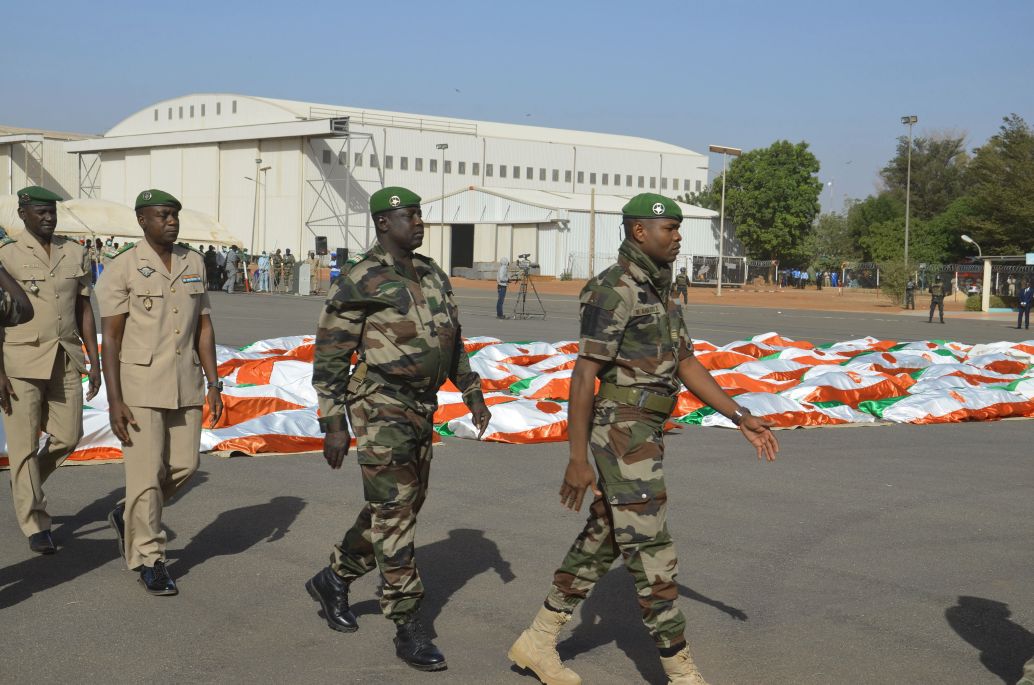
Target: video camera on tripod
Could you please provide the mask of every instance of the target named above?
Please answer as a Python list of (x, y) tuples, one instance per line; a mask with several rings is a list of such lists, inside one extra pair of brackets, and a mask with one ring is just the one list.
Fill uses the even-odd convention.
[[(515, 272), (511, 275), (511, 280), (517, 281), (520, 285), (518, 294), (515, 302), (513, 319), (525, 319), (535, 317), (545, 318), (546, 313), (531, 276), (531, 269), (538, 268), (539, 264), (531, 261), (531, 253), (519, 254), (514, 266)], [(537, 302), (539, 311), (529, 311), (527, 305), (527, 298), (529, 287)]]
[(531, 269), (539, 267), (540, 264), (530, 261), (531, 253), (519, 254), (514, 266), (514, 273), (511, 279), (515, 281), (527, 280), (530, 275)]

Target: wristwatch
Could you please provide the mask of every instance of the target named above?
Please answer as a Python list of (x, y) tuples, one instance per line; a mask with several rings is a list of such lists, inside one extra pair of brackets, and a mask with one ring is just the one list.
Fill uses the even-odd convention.
[(223, 383), (220, 379), (215, 382), (207, 381), (207, 389), (212, 389), (214, 388), (221, 392), (223, 389)]
[(731, 419), (736, 426), (740, 426), (743, 420), (747, 416), (752, 414), (746, 407), (740, 406), (735, 410)]

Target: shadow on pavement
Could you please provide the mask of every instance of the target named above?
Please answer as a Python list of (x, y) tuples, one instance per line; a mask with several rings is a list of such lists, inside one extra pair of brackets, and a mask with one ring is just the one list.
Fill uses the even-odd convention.
[[(643, 625), (632, 578), (622, 566), (612, 570), (602, 577), (587, 599), (583, 603), (570, 637), (558, 643), (558, 651), (563, 661), (612, 642), (635, 664), (643, 680), (648, 683), (668, 683), (667, 678), (661, 666), (656, 646)], [(737, 620), (745, 621), (749, 618), (745, 612), (680, 585), (680, 596), (711, 606)]]
[[(485, 536), (484, 531), (471, 529), (455, 529), (450, 531), (448, 538), (417, 548), (417, 567), (425, 587), (426, 594), (421, 606), (420, 615), (426, 627), (434, 636), (434, 624), (443, 609), (453, 596), (475, 577), (493, 570), (505, 584), (515, 579), (509, 564), (502, 556), (496, 543)], [(355, 615), (380, 614), (379, 601), (367, 600), (351, 606)]]
[(1023, 675), (1023, 665), (1034, 653), (1034, 634), (1010, 620), (1011, 612), (1007, 604), (979, 597), (959, 596), (957, 604), (945, 610), (945, 616), (950, 626), (959, 636), (978, 650), (981, 664), (1005, 683), (1012, 685)]
[(176, 578), (183, 578), (195, 567), (215, 557), (240, 555), (260, 542), (274, 542), (283, 538), (291, 525), (306, 505), (304, 500), (291, 496), (280, 496), (272, 499), (267, 503), (241, 507), (220, 513), (215, 519), (196, 534), (180, 551), (171, 553), (170, 573)]

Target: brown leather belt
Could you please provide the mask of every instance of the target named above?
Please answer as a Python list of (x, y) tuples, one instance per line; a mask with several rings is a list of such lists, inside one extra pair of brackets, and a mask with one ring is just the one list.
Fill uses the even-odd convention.
[(603, 382), (600, 386), (597, 397), (608, 399), (624, 404), (641, 408), (660, 414), (670, 415), (677, 403), (677, 399), (637, 388), (622, 386)]

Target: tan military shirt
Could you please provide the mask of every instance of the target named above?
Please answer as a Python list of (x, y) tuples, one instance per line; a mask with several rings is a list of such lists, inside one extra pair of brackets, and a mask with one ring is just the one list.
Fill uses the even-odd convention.
[(200, 316), (211, 313), (210, 302), (205, 288), (203, 255), (177, 244), (173, 249), (171, 271), (167, 270), (158, 255), (145, 240), (141, 240), (109, 261), (97, 284), (97, 295), (101, 316), (106, 317), (128, 314), (120, 353), (121, 387), (123, 399), (130, 406), (171, 409), (203, 405), (205, 398), (203, 370), (195, 347), (195, 337)]
[(0, 263), (21, 285), (30, 298), (35, 314), (31, 321), (6, 329), (3, 347), (5, 371), (11, 377), (30, 379), (50, 379), (59, 349), (64, 349), (79, 372), (86, 373), (85, 360), (75, 315), (78, 296), (89, 296), (92, 291), (89, 256), (84, 247), (71, 240), (54, 235), (49, 256), (44, 248), (32, 235), (26, 233), (17, 240), (6, 238), (0, 244)]

